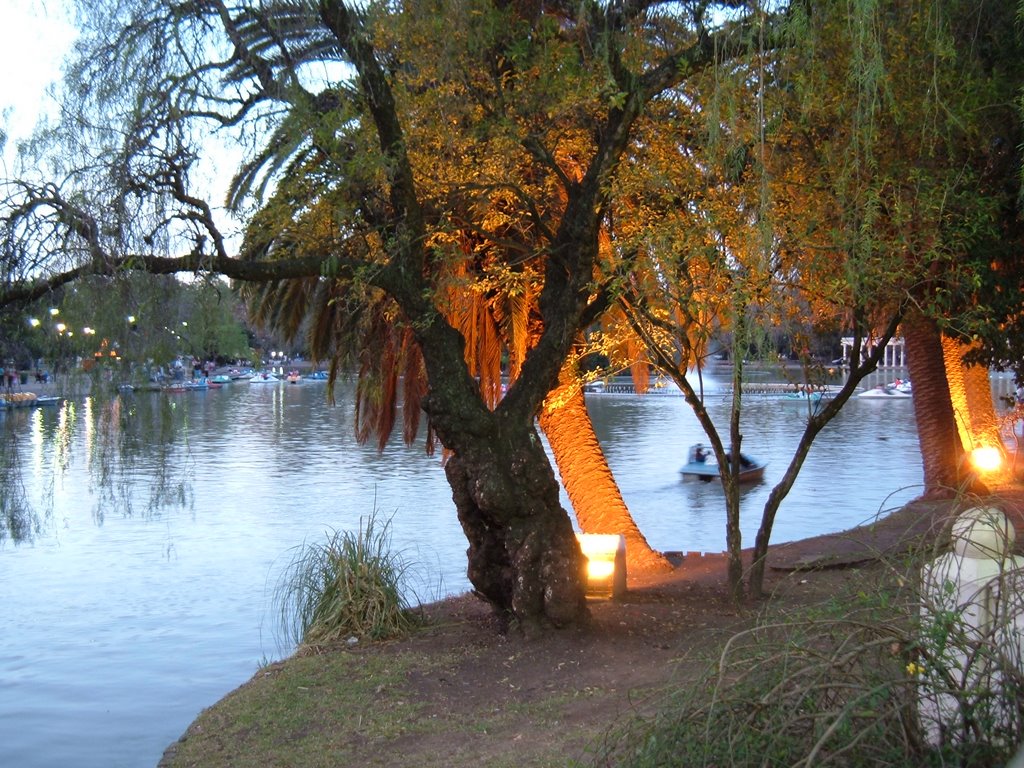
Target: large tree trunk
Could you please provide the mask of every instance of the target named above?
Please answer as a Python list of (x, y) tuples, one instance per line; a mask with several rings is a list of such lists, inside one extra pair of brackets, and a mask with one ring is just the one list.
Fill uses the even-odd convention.
[(579, 623), (588, 615), (584, 598), (585, 562), (566, 511), (560, 506), (556, 481), (537, 433), (532, 429), (511, 429), (495, 420), (491, 436), (482, 440), (464, 435), (455, 441), (461, 444), (445, 466), (460, 522), (469, 542), (467, 574), (477, 593), (490, 602), (505, 623), (514, 620), (527, 635), (550, 626), (558, 627)]
[[(514, 621), (524, 633), (584, 623), (589, 615), (585, 600), (586, 565), (568, 514), (559, 503), (559, 486), (535, 426), (540, 399), (532, 400), (523, 393), (521, 377), (493, 412), (487, 407), (465, 363), (462, 336), (438, 315), (418, 330), (430, 387), (423, 404), (434, 431), (450, 454), (445, 469), (460, 523), (469, 542), (467, 575), (477, 594), (490, 603), (506, 627)], [(554, 385), (559, 368), (552, 365), (550, 383), (538, 378), (532, 385), (546, 392)]]
[(934, 322), (919, 313), (914, 313), (905, 319), (903, 327), (910, 377), (913, 387), (913, 402), (924, 474), (924, 498), (949, 498), (960, 490), (963, 452), (951, 401), (940, 333)]
[(563, 376), (563, 381), (548, 397), (542, 409), (539, 421), (553, 453), (563, 485), (568, 495), (581, 531), (587, 533), (624, 535), (626, 544), (627, 571), (664, 572), (673, 568), (665, 556), (652, 549), (632, 517), (608, 466), (593, 427), (578, 378)]

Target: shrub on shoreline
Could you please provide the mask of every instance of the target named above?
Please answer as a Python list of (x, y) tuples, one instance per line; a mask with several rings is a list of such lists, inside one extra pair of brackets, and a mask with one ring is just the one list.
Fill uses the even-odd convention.
[(325, 542), (301, 545), (279, 580), (274, 596), (278, 612), (280, 633), (296, 646), (324, 644), (356, 638), (378, 640), (400, 635), (415, 623), (415, 614), (403, 594), (404, 580), (410, 566), (400, 554), (391, 550), (390, 520), (384, 520), (376, 512), (361, 519), (358, 531), (328, 531)]

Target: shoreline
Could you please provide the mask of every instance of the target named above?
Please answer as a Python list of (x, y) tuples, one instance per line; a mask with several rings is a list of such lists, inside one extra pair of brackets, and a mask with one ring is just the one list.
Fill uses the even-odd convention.
[[(516, 766), (565, 765), (571, 757), (585, 755), (623, 715), (633, 719), (661, 700), (667, 685), (699, 684), (707, 660), (716, 659), (729, 639), (771, 611), (813, 606), (835, 600), (846, 590), (863, 590), (912, 552), (929, 552), (931, 540), (947, 531), (952, 515), (979, 504), (996, 502), (1024, 534), (1024, 486), (1015, 483), (983, 499), (916, 501), (869, 525), (769, 547), (765, 600), (737, 606), (728, 596), (725, 554), (685, 555), (671, 573), (632, 577), (624, 598), (591, 602), (592, 627), (554, 631), (530, 640), (500, 633), (488, 606), (468, 593), (422, 606), (429, 623), (409, 636), (394, 640), (300, 650), (266, 668), (198, 714), (182, 735), (165, 749), (157, 768), (244, 765), (258, 754), (271, 763), (301, 768), (331, 764), (453, 766), (508, 765), (512, 749)], [(354, 711), (343, 690), (366, 677), (373, 693), (367, 703), (378, 716), (389, 712), (395, 722), (383, 730), (351, 724), (369, 713)], [(331, 745), (329, 754), (309, 752), (305, 742)], [(311, 697), (294, 697), (298, 680)], [(519, 741), (528, 732), (530, 744)]]

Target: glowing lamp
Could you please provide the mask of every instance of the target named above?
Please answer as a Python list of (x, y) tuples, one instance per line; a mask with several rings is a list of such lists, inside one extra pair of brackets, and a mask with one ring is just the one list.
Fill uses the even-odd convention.
[(982, 446), (971, 451), (971, 462), (978, 471), (985, 473), (990, 472), (994, 472), (1000, 469), (1002, 462), (1002, 454), (997, 448), (990, 446)]
[(599, 598), (618, 598), (626, 592), (626, 565), (624, 536), (616, 534), (576, 534), (582, 553), (587, 559), (587, 584), (586, 593), (588, 597)]

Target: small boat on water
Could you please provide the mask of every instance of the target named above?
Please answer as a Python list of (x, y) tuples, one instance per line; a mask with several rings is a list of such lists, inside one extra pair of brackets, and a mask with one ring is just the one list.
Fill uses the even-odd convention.
[(189, 380), (172, 382), (163, 387), (164, 393), (180, 393), (194, 391), (205, 391), (210, 388), (209, 382), (204, 378), (199, 380)]
[(830, 398), (832, 394), (827, 394), (819, 390), (810, 391), (802, 390), (783, 394), (778, 399), (785, 402), (797, 402), (806, 403), (808, 402), (816, 404), (820, 402), (827, 397)]
[(317, 381), (326, 381), (329, 377), (326, 371), (317, 370), (317, 371), (307, 374), (304, 378), (308, 380)]
[[(719, 467), (715, 461), (712, 453), (700, 444), (689, 447), (687, 462), (679, 471), (684, 479), (697, 479), (703, 482), (709, 482), (714, 478), (720, 478)], [(758, 482), (762, 480), (767, 463), (740, 453), (740, 467), (738, 479), (740, 483)], [(727, 458), (731, 455), (727, 453)]]
[(264, 371), (255, 373), (250, 377), (249, 382), (251, 384), (271, 384), (280, 383), (281, 379), (275, 374)]
[(209, 381), (211, 385), (218, 385), (229, 384), (232, 382), (232, 378), (230, 376), (223, 374), (218, 374), (210, 377)]
[(897, 380), (891, 383), (877, 386), (860, 393), (856, 396), (860, 398), (875, 399), (908, 399), (912, 397), (912, 392), (911, 381)]
[(292, 370), (287, 374), (286, 379), (287, 383), (292, 384), (296, 384), (301, 382), (301, 376), (297, 370)]

